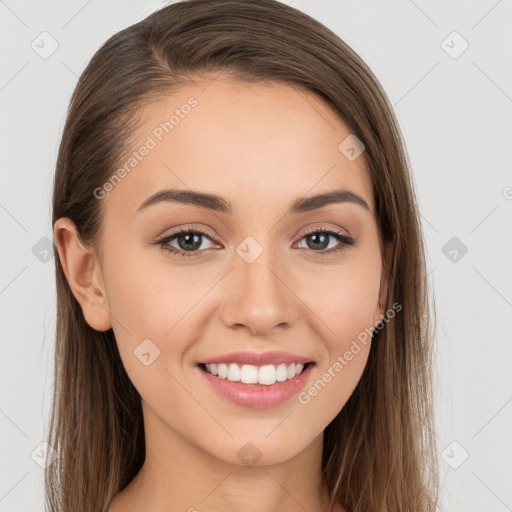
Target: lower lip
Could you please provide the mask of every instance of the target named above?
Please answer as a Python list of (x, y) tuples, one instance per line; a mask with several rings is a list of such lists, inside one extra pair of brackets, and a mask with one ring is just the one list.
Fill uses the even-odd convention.
[(245, 384), (239, 381), (235, 382), (220, 378), (211, 374), (199, 367), (200, 372), (215, 391), (235, 404), (247, 407), (258, 408), (264, 408), (276, 406), (284, 402), (298, 393), (305, 385), (314, 365), (311, 362), (299, 375), (291, 379), (271, 385), (253, 384)]

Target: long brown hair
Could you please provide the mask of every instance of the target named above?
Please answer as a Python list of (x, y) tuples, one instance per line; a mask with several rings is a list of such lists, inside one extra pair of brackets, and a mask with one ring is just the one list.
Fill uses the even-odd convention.
[[(375, 333), (367, 365), (353, 395), (324, 432), (323, 470), (332, 501), (341, 503), (348, 511), (434, 511), (437, 503), (437, 474), (432, 411), (432, 322), (422, 233), (408, 159), (398, 124), (386, 94), (370, 69), (339, 37), (311, 17), (276, 0), (186, 0), (168, 5), (113, 36), (97, 51), (78, 80), (69, 108), (58, 155), (53, 196), (53, 222), (67, 216), (75, 223), (84, 244), (94, 245), (101, 227), (101, 203), (92, 192), (106, 182), (121, 161), (136, 127), (140, 105), (168, 94), (194, 76), (214, 76), (221, 71), (243, 81), (273, 81), (296, 85), (319, 94), (365, 145), (364, 155), (375, 198), (375, 214), (382, 245), (390, 240), (393, 244), (385, 308), (399, 302), (402, 311)], [(112, 498), (126, 486), (139, 471), (145, 459), (144, 428), (140, 396), (124, 370), (112, 329), (101, 333), (89, 327), (65, 277), (56, 249), (57, 321), (53, 401), (48, 441), (58, 455), (46, 472), (47, 510), (71, 512), (89, 510), (106, 511)]]

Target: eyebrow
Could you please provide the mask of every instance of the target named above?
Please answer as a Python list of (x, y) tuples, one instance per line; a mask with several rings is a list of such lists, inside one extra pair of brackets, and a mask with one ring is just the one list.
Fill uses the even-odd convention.
[[(232, 207), (231, 203), (218, 195), (189, 190), (166, 189), (158, 192), (150, 196), (141, 204), (137, 210), (138, 212), (154, 205), (164, 202), (171, 202), (185, 204), (191, 204), (214, 211), (223, 213), (232, 214)], [(358, 195), (346, 189), (341, 189), (297, 199), (291, 205), (287, 213), (296, 214), (315, 210), (331, 204), (344, 203), (350, 203), (358, 205), (369, 211), (371, 211), (366, 201)]]

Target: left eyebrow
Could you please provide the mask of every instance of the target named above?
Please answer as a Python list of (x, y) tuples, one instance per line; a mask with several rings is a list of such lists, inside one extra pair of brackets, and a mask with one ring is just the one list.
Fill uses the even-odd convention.
[(298, 199), (293, 202), (288, 212), (294, 214), (311, 211), (331, 204), (340, 203), (350, 203), (361, 206), (366, 210), (371, 211), (366, 201), (358, 195), (346, 189), (341, 189), (325, 193), (321, 193), (316, 195)]
[[(224, 213), (232, 214), (232, 206), (230, 202), (218, 195), (188, 190), (164, 189), (148, 197), (138, 208), (137, 212), (147, 208), (152, 205), (164, 202), (175, 202), (185, 204), (191, 204), (219, 212)], [(288, 213), (295, 214), (311, 211), (331, 204), (342, 203), (350, 203), (361, 206), (368, 211), (370, 211), (368, 204), (362, 197), (346, 189), (341, 189), (301, 198), (295, 200), (288, 209)]]

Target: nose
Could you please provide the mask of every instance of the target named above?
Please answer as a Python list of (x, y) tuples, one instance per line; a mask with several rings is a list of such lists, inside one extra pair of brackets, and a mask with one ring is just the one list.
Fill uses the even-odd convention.
[(221, 311), (222, 320), (227, 327), (239, 329), (248, 329), (254, 336), (270, 334), (278, 328), (288, 328), (295, 322), (299, 315), (299, 301), (293, 290), (293, 283), (290, 283), (290, 273), (283, 271), (283, 265), (279, 266), (275, 258), (271, 256), (270, 251), (265, 250), (255, 261), (249, 263), (235, 253), (234, 260), (234, 267), (230, 274), (229, 282), (225, 283), (225, 300)]

